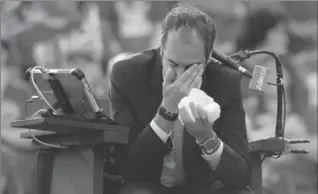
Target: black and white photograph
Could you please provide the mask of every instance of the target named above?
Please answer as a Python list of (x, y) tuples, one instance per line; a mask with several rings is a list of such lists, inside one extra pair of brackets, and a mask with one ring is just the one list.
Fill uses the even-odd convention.
[(318, 181), (317, 142), (317, 34), (318, 28), (317, 1), (215, 0), (154, 1), (136, 0), (100, 1), (52, 0), (34, 1), (0, 0), (1, 62), (0, 194), (316, 194)]

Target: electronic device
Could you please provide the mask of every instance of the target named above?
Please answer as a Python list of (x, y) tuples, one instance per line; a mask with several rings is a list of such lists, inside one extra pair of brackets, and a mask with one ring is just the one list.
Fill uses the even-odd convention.
[(83, 72), (79, 69), (47, 69), (40, 67), (30, 69), (27, 74), (30, 74), (31, 81), (35, 89), (39, 96), (51, 110), (55, 114), (73, 117), (81, 118), (86, 120), (89, 119), (98, 120), (102, 117), (107, 117), (103, 113), (103, 109), (99, 106), (97, 101), (87, 81)]

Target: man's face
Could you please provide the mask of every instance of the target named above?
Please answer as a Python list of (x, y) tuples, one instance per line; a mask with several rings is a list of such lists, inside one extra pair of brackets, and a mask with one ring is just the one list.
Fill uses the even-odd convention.
[(168, 69), (171, 68), (175, 74), (174, 81), (181, 76), (183, 72), (187, 69), (192, 65), (197, 64), (206, 64), (205, 49), (203, 40), (199, 34), (195, 29), (181, 29), (176, 31), (174, 30), (168, 33), (166, 41), (162, 47), (162, 57), (163, 71), (164, 77)]

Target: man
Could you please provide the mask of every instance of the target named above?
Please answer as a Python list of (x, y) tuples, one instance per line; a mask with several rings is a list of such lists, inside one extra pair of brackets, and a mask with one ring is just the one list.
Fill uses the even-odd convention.
[[(250, 176), (249, 154), (245, 123), (245, 115), (240, 94), (240, 75), (230, 69), (211, 63), (211, 56), (215, 35), (215, 29), (213, 21), (208, 15), (190, 6), (180, 6), (171, 10), (164, 19), (162, 26), (162, 36), (160, 48), (143, 51), (115, 64), (112, 71), (111, 78), (110, 98), (112, 116), (117, 123), (130, 126), (128, 147), (121, 149), (118, 161), (125, 183), (119, 194), (133, 193), (162, 194), (169, 193), (176, 194), (180, 193), (193, 194), (242, 194), (253, 193), (247, 186)], [(199, 88), (205, 92), (221, 106), (221, 117), (213, 123), (208, 122), (201, 108), (191, 105), (191, 109), (195, 117), (194, 122), (189, 119), (189, 114), (183, 109), (178, 110), (178, 104), (183, 97), (187, 96), (191, 88)], [(182, 119), (184, 126), (180, 123), (178, 116)]]

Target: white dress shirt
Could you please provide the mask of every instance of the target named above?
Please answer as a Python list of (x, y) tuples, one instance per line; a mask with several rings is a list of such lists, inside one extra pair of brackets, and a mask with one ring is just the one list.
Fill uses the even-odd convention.
[[(203, 154), (202, 156), (209, 164), (212, 170), (213, 169), (214, 170), (217, 166), (220, 160), (223, 150), (223, 143), (222, 140), (219, 149), (214, 153), (210, 155)], [(156, 124), (154, 120), (152, 120), (150, 124), (151, 127), (161, 140), (162, 140), (165, 144), (170, 136), (170, 135), (165, 132)], [(173, 176), (169, 177), (161, 177), (161, 184), (162, 184), (168, 187), (177, 186), (174, 184), (178, 184), (175, 180), (171, 180), (173, 179)], [(164, 167), (163, 171), (165, 168), (165, 166), (171, 166), (173, 163), (175, 166), (175, 162), (170, 160), (174, 159), (173, 158), (171, 155), (174, 153), (170, 153), (164, 157)]]

